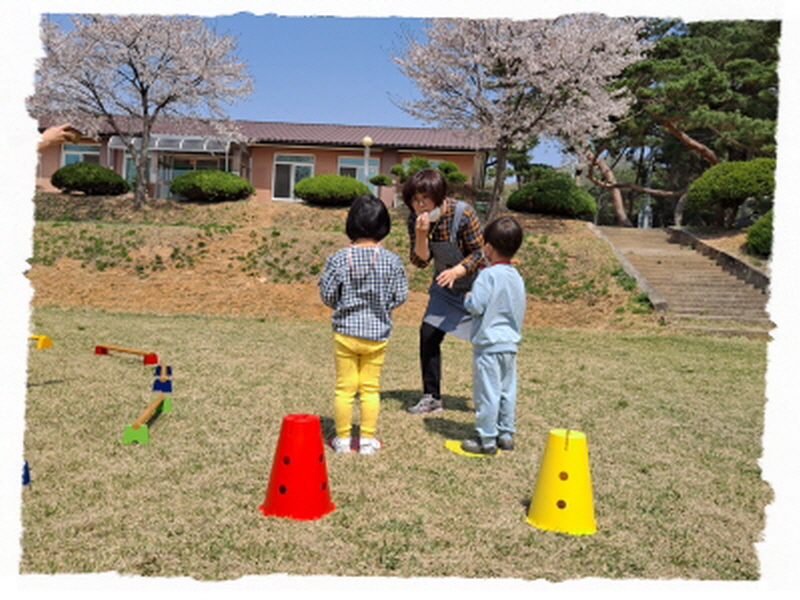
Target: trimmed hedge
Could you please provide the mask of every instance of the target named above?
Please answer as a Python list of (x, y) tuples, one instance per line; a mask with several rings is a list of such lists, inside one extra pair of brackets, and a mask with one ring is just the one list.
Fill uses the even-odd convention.
[(63, 167), (54, 172), (51, 178), (51, 184), (63, 192), (67, 193), (75, 191), (81, 192), (88, 196), (114, 196), (126, 193), (131, 190), (128, 182), (113, 170), (95, 163), (87, 162), (78, 162)]
[[(414, 172), (424, 169), (433, 168), (431, 161), (427, 157), (413, 156), (409, 159), (407, 168), (402, 164), (397, 164), (390, 168), (390, 172), (397, 177), (400, 184), (403, 184)], [(441, 161), (436, 168), (442, 174), (449, 185), (456, 185), (465, 183), (468, 179), (468, 176), (460, 171), (458, 166), (453, 161)]]
[(508, 198), (507, 207), (512, 210), (519, 212), (535, 213), (575, 218), (590, 216), (597, 210), (596, 201), (587, 191), (577, 186), (569, 175), (552, 170), (552, 172), (542, 172), (539, 178), (514, 191)]
[(776, 164), (775, 158), (760, 158), (749, 161), (735, 161), (720, 163), (704, 171), (689, 187), (687, 199), (687, 207), (695, 209), (710, 209), (717, 205), (726, 209), (736, 209), (748, 198), (756, 198), (758, 211), (765, 211), (771, 208), (775, 185), (774, 173)]
[(253, 195), (255, 191), (252, 185), (242, 178), (232, 173), (216, 170), (196, 170), (185, 173), (174, 178), (170, 185), (170, 192), (191, 201), (208, 202), (216, 202), (233, 201), (245, 199)]
[(294, 190), (294, 195), (312, 204), (327, 206), (349, 206), (356, 197), (370, 193), (369, 188), (361, 182), (351, 177), (334, 174), (325, 174), (305, 178), (296, 183)]
[(746, 240), (746, 248), (749, 253), (763, 257), (767, 257), (771, 255), (773, 235), (773, 210), (771, 209), (747, 229)]

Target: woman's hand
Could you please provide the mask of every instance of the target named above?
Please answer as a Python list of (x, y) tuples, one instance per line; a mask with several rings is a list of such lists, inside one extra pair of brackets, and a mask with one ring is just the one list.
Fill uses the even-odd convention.
[(454, 267), (442, 271), (436, 278), (436, 283), (442, 287), (451, 288), (456, 280), (466, 275), (467, 271), (463, 265), (459, 264)]
[(415, 228), (417, 237), (427, 237), (428, 233), (430, 229), (430, 218), (428, 212), (421, 212), (417, 217), (415, 224)]
[(430, 220), (427, 212), (423, 212), (418, 215), (415, 222), (415, 235), (414, 252), (421, 260), (426, 261), (430, 260), (430, 251), (428, 243), (428, 235), (430, 228)]

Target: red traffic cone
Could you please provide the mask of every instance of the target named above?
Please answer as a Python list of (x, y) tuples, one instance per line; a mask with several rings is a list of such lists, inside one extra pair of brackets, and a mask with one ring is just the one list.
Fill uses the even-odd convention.
[(286, 517), (299, 520), (311, 520), (320, 518), (336, 508), (330, 497), (327, 472), (320, 421), (318, 415), (298, 414), (284, 416), (275, 454), (270, 478), (264, 502), (259, 508), (265, 516)]

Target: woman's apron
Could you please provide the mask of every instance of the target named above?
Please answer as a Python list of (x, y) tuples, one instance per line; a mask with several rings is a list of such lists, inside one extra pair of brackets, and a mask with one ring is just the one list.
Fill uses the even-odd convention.
[(436, 277), (444, 270), (451, 268), (459, 263), (464, 257), (457, 243), (457, 235), (462, 215), (466, 204), (462, 201), (457, 201), (448, 241), (438, 242), (429, 241), (429, 247), (435, 266), (433, 280), (429, 288), (429, 300), (423, 320), (427, 324), (466, 340), (470, 339), (472, 317), (464, 307), (465, 294), (470, 290), (475, 276), (470, 274), (454, 281), (453, 288), (445, 288), (436, 283)]

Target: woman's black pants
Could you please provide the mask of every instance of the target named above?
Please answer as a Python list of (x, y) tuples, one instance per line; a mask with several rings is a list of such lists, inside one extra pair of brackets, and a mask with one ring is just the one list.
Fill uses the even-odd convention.
[(445, 332), (433, 326), (423, 322), (420, 328), (420, 359), (424, 394), (429, 394), (438, 399), (441, 399), (440, 390), (441, 368), (441, 345)]

